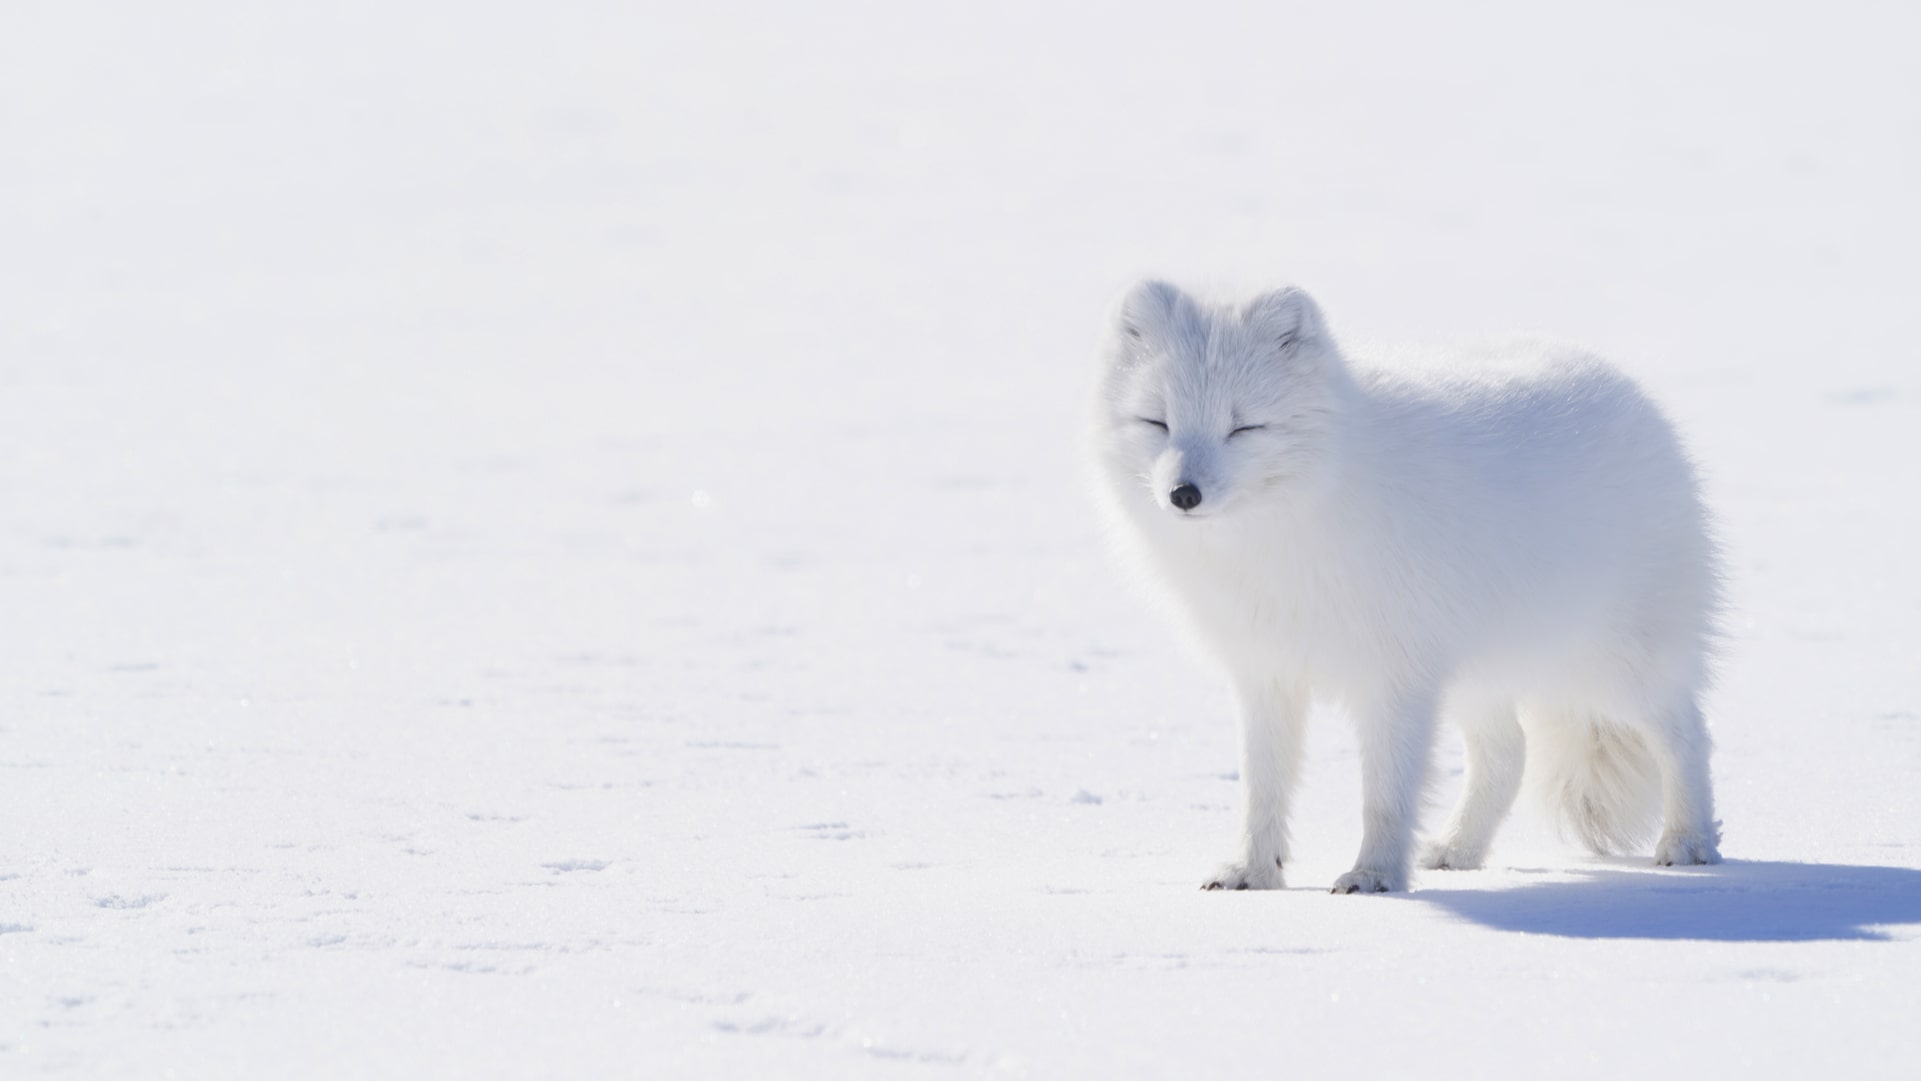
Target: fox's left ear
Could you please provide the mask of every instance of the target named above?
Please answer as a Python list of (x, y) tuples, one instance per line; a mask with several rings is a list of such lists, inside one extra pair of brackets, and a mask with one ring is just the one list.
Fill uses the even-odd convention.
[(1323, 318), (1318, 306), (1306, 292), (1298, 287), (1290, 286), (1257, 297), (1246, 304), (1242, 312), (1244, 321), (1259, 332), (1279, 350), (1285, 351), (1305, 342), (1323, 337), (1326, 333)]

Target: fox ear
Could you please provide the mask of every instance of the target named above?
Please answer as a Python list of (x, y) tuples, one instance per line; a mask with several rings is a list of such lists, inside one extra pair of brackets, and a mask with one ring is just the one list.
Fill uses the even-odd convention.
[(1289, 286), (1258, 297), (1246, 304), (1242, 312), (1244, 322), (1284, 352), (1299, 344), (1325, 335), (1324, 321), (1318, 306), (1306, 292), (1297, 287)]
[(1129, 338), (1136, 339), (1166, 324), (1181, 305), (1187, 302), (1185, 295), (1175, 286), (1159, 280), (1147, 279), (1138, 283), (1130, 289), (1121, 302), (1119, 319), (1122, 332)]

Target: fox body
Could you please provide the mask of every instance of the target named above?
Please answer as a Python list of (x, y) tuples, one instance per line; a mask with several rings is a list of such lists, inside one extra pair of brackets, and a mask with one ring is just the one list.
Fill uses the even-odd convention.
[(1527, 341), (1388, 364), (1346, 354), (1330, 336), (1316, 303), (1292, 287), (1231, 307), (1201, 302), (1162, 282), (1143, 282), (1124, 297), (1105, 346), (1094, 436), (1105, 498), (1135, 564), (1160, 586), (1232, 681), (1241, 721), (1244, 824), (1238, 857), (1204, 883), (1207, 888), (1279, 888), (1288, 854), (1287, 812), (1301, 763), (1303, 722), (1311, 699), (1337, 700), (1357, 724), (1362, 763), (1364, 839), (1354, 868), (1335, 882), (1335, 893), (1405, 890), (1438, 717), (1460, 728), (1468, 754), (1465, 793), (1447, 825), (1419, 853), (1425, 868), (1477, 868), (1519, 790), (1524, 766), (1593, 850), (1631, 850), (1663, 825), (1653, 854), (1664, 865), (1719, 861), (1708, 761), (1711, 746), (1700, 708), (1718, 604), (1717, 556), (1690, 462), (1661, 411), (1624, 375), (1583, 352)]

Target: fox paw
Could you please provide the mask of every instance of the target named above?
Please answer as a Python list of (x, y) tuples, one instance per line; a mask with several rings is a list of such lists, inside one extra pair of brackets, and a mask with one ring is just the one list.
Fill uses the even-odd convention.
[(1202, 890), (1256, 890), (1279, 889), (1284, 887), (1281, 861), (1277, 858), (1271, 861), (1243, 862), (1229, 863), (1203, 883)]
[(1395, 876), (1385, 872), (1357, 868), (1337, 878), (1331, 892), (1337, 894), (1400, 892), (1406, 889), (1405, 875)]
[(1437, 840), (1426, 845), (1422, 850), (1418, 861), (1420, 866), (1427, 869), (1444, 870), (1472, 870), (1481, 868), (1485, 860), (1485, 849), (1464, 844), (1459, 841)]
[(1715, 864), (1721, 861), (1716, 837), (1711, 834), (1687, 833), (1664, 833), (1657, 844), (1654, 861), (1657, 866), (1681, 866)]

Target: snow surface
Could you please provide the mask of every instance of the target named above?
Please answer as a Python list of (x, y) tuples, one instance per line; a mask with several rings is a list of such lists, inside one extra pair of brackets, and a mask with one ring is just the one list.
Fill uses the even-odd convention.
[[(0, 10), (0, 1067), (4, 1077), (1135, 1076), (1914, 1076), (1921, 1050), (1921, 373), (1921, 81), (1914, 6), (1369, 6), (98, 4), (12, 0)], [(1405, 897), (1328, 896), (1359, 841), (1354, 747), (1339, 716), (1317, 718), (1289, 892), (1221, 895), (1195, 888), (1232, 847), (1235, 747), (1225, 688), (1139, 600), (1102, 552), (1078, 455), (1092, 347), (1107, 303), (1141, 272), (1249, 287), (1302, 282), (1348, 338), (1437, 338), (1536, 330), (1596, 347), (1642, 378), (1689, 433), (1725, 530), (1735, 604), (1713, 717), (1727, 865), (1682, 872), (1580, 856), (1524, 811), (1481, 873), (1424, 873)], [(1459, 782), (1446, 746), (1436, 804)]]

